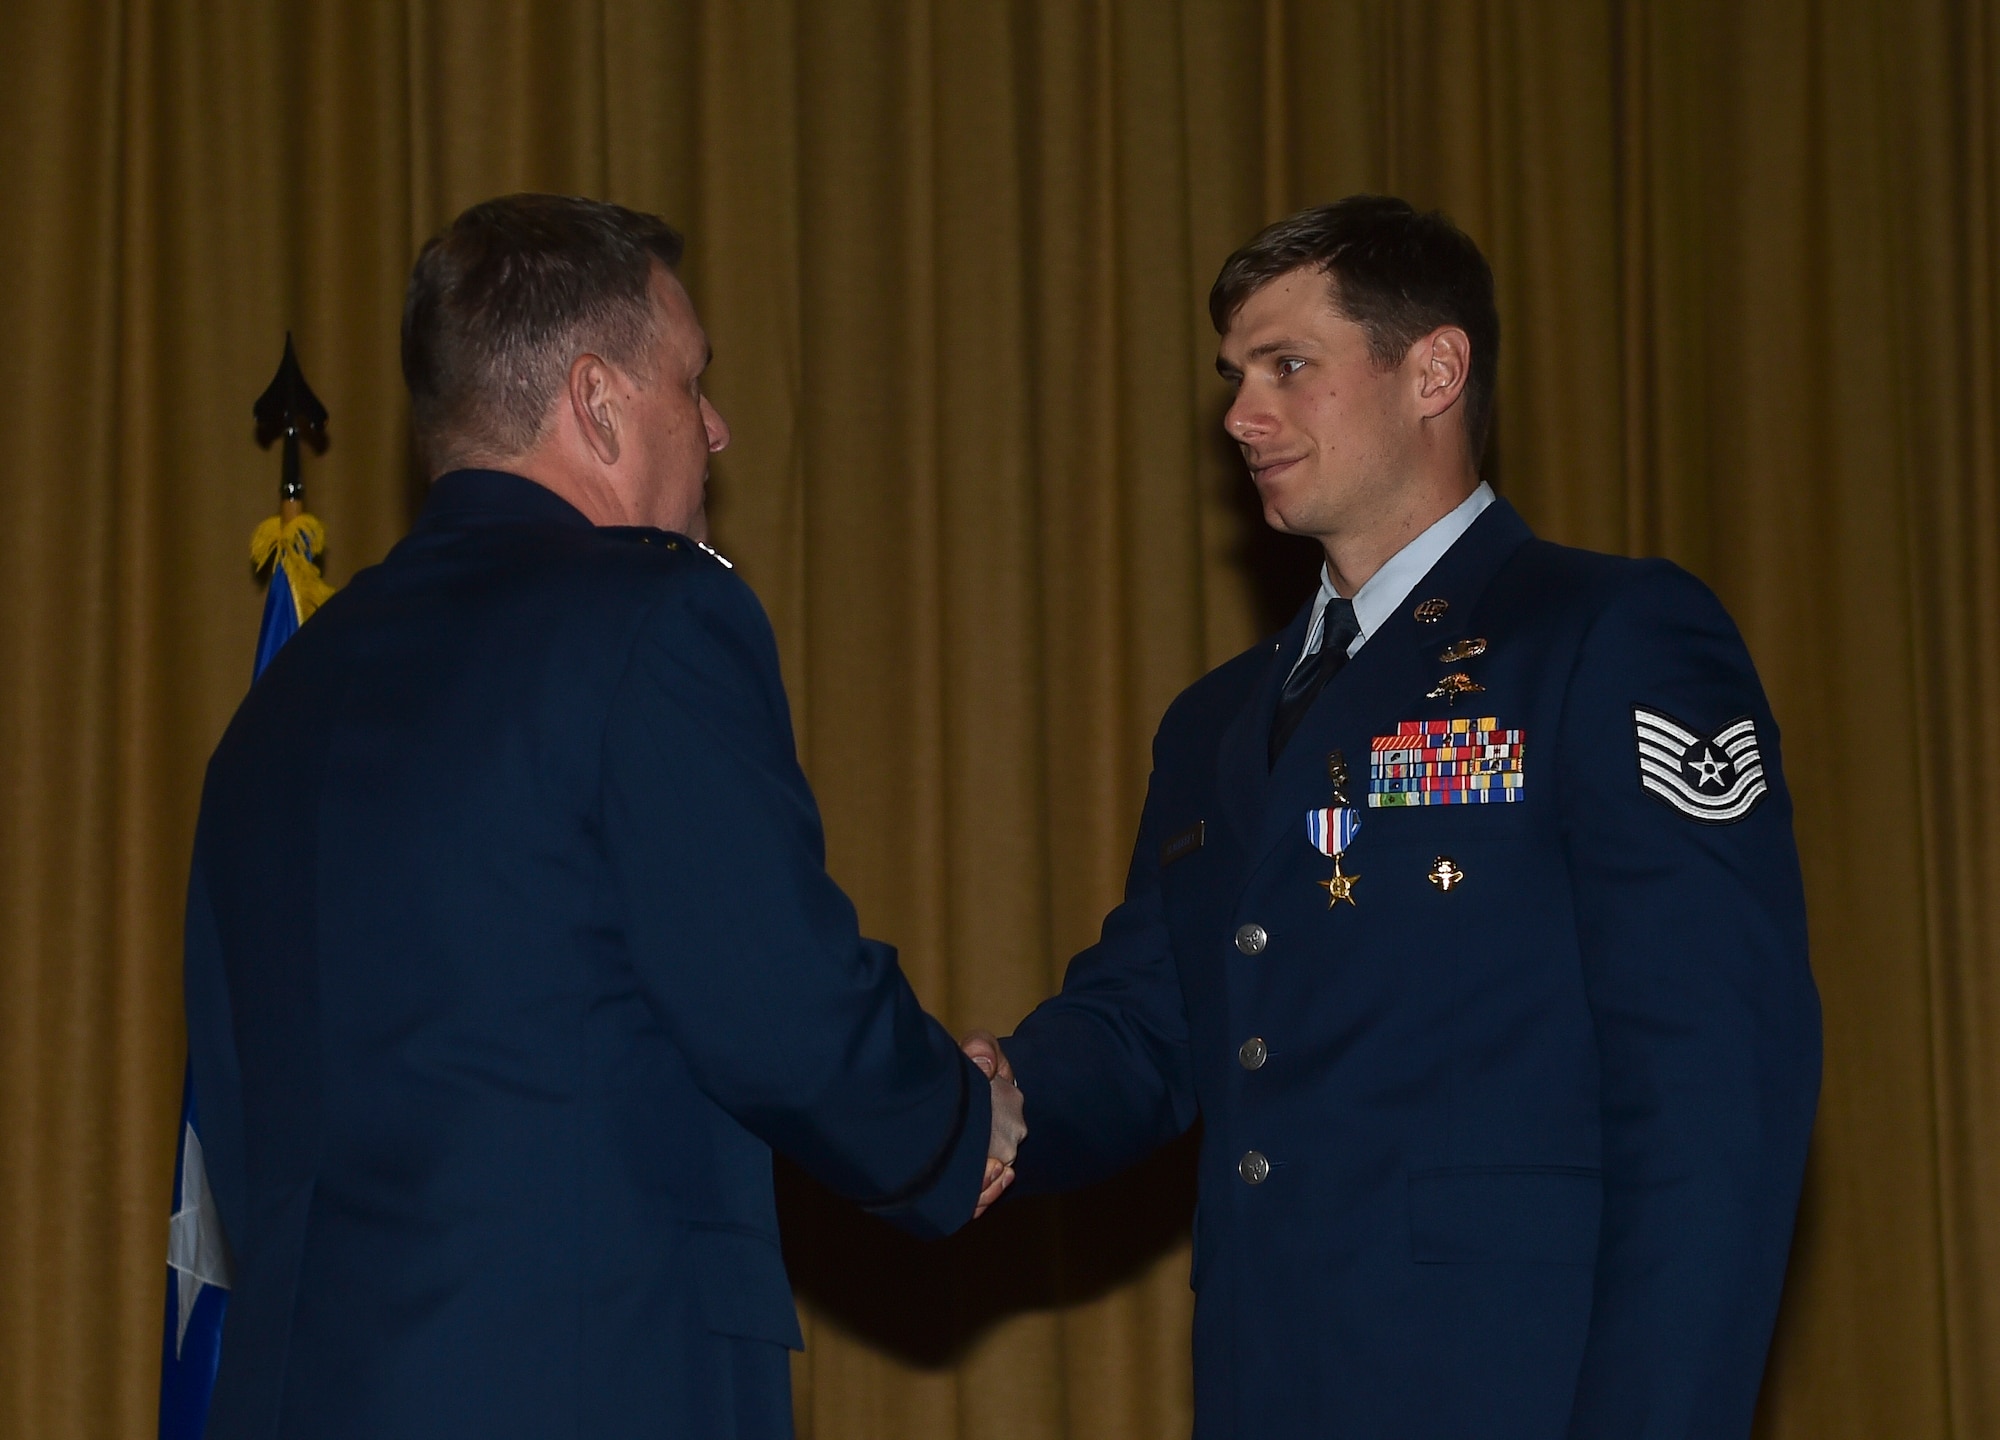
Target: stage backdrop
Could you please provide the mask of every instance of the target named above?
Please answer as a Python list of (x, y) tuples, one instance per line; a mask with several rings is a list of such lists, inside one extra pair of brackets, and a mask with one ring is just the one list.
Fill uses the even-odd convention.
[[(716, 468), (716, 535), (772, 612), (837, 874), (949, 1024), (1004, 1029), (1049, 990), (1119, 892), (1157, 718), (1176, 690), (1253, 639), (1302, 594), (1311, 556), (1262, 538), (1216, 424), (1223, 403), (1202, 298), (1221, 258), (1260, 224), (1301, 204), (1369, 188), (1448, 208), (1493, 258), (1505, 324), (1494, 478), (1550, 538), (1680, 561), (1718, 589), (1745, 629), (1785, 732), (1827, 1028), (1825, 1095), (1762, 1424), (1770, 1437), (1967, 1437), (2000, 1434), (2000, 79), (2000, 8), (1973, 0), (1557, 2), (636, 0), (14, 0), (0, 58), (0, 850), (0, 1433), (62, 1440), (151, 1434), (180, 1055), (178, 916), (202, 764), (245, 686), (258, 608), (245, 542), (274, 501), (275, 459), (254, 447), (250, 411), (289, 329), (332, 418), (332, 450), (306, 472), (338, 582), (383, 554), (413, 513), (396, 342), (400, 290), (416, 244), (471, 200), (518, 188), (587, 192), (667, 214), (691, 234), (688, 278), (717, 345), (712, 390), (738, 437)], [(891, 1239), (788, 1174), (784, 1200), (810, 1344), (795, 1373), (806, 1440), (1123, 1440), (1184, 1435), (1189, 1421), (1185, 1152), (1072, 1205), (1021, 1205), (931, 1252)]]

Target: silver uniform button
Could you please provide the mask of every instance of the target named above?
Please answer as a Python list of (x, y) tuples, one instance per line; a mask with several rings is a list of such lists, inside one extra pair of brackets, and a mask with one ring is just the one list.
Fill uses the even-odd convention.
[(1254, 956), (1265, 950), (1268, 942), (1267, 932), (1259, 925), (1253, 923), (1240, 926), (1235, 933), (1234, 942), (1237, 949), (1246, 956)]
[(1253, 1149), (1245, 1153), (1238, 1165), (1239, 1176), (1249, 1185), (1260, 1185), (1268, 1176), (1270, 1168), (1267, 1158), (1260, 1152)]
[(1265, 1041), (1260, 1037), (1250, 1037), (1239, 1047), (1238, 1058), (1241, 1065), (1245, 1070), (1252, 1071), (1258, 1070), (1265, 1064), (1268, 1057), (1268, 1049)]

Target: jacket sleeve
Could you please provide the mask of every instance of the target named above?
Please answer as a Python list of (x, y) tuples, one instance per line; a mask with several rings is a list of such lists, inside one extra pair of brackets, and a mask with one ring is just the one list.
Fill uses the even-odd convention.
[(1187, 1017), (1159, 888), (1154, 786), (1150, 786), (1123, 902), (1105, 918), (1099, 942), (1072, 958), (1060, 993), (1038, 1006), (1002, 1044), (1023, 1092), (1028, 1132), (1016, 1161), (1017, 1187), (1023, 1194), (1079, 1188), (1115, 1174), (1191, 1127), (1197, 1115)]
[(826, 872), (820, 817), (797, 758), (769, 623), (749, 589), (717, 567), (679, 573), (642, 623), (607, 722), (604, 744), (604, 845), (619, 893), (629, 953), (657, 1013), (706, 1095), (741, 1124), (835, 1190), (916, 1234), (946, 1234), (969, 1220), (979, 1189), (991, 1124), (988, 1086), (945, 1030), (922, 1010), (890, 947), (859, 935), (854, 907)]
[[(1592, 1318), (1569, 1432), (1575, 1437), (1747, 1437), (1781, 1290), (1820, 1076), (1819, 1006), (1808, 966), (1803, 893), (1775, 727), (1746, 649), (1720, 603), (1695, 579), (1665, 562), (1652, 562), (1607, 602), (1586, 639), (1569, 690), (1555, 758), (1584, 975), (1600, 1053), (1604, 1202)], [(1663, 722), (1694, 738), (1737, 735), (1734, 745), (1692, 752), (1706, 766), (1669, 779), (1686, 747)], [(1739, 720), (1750, 721), (1753, 746), (1743, 746)]]

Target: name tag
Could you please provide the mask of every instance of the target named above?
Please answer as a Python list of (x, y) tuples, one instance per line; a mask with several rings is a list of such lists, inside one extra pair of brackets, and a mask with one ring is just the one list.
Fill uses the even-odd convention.
[(1205, 821), (1197, 821), (1192, 826), (1170, 838), (1161, 846), (1160, 865), (1164, 868), (1201, 848), (1205, 842)]

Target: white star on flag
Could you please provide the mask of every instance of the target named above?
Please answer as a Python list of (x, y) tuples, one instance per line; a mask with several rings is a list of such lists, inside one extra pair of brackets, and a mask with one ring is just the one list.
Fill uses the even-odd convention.
[(181, 1189), (178, 1206), (170, 1221), (168, 1264), (175, 1274), (178, 1320), (174, 1354), (178, 1359), (194, 1307), (205, 1285), (228, 1290), (231, 1279), (221, 1223), (206, 1177), (202, 1147), (192, 1125), (186, 1127)]

